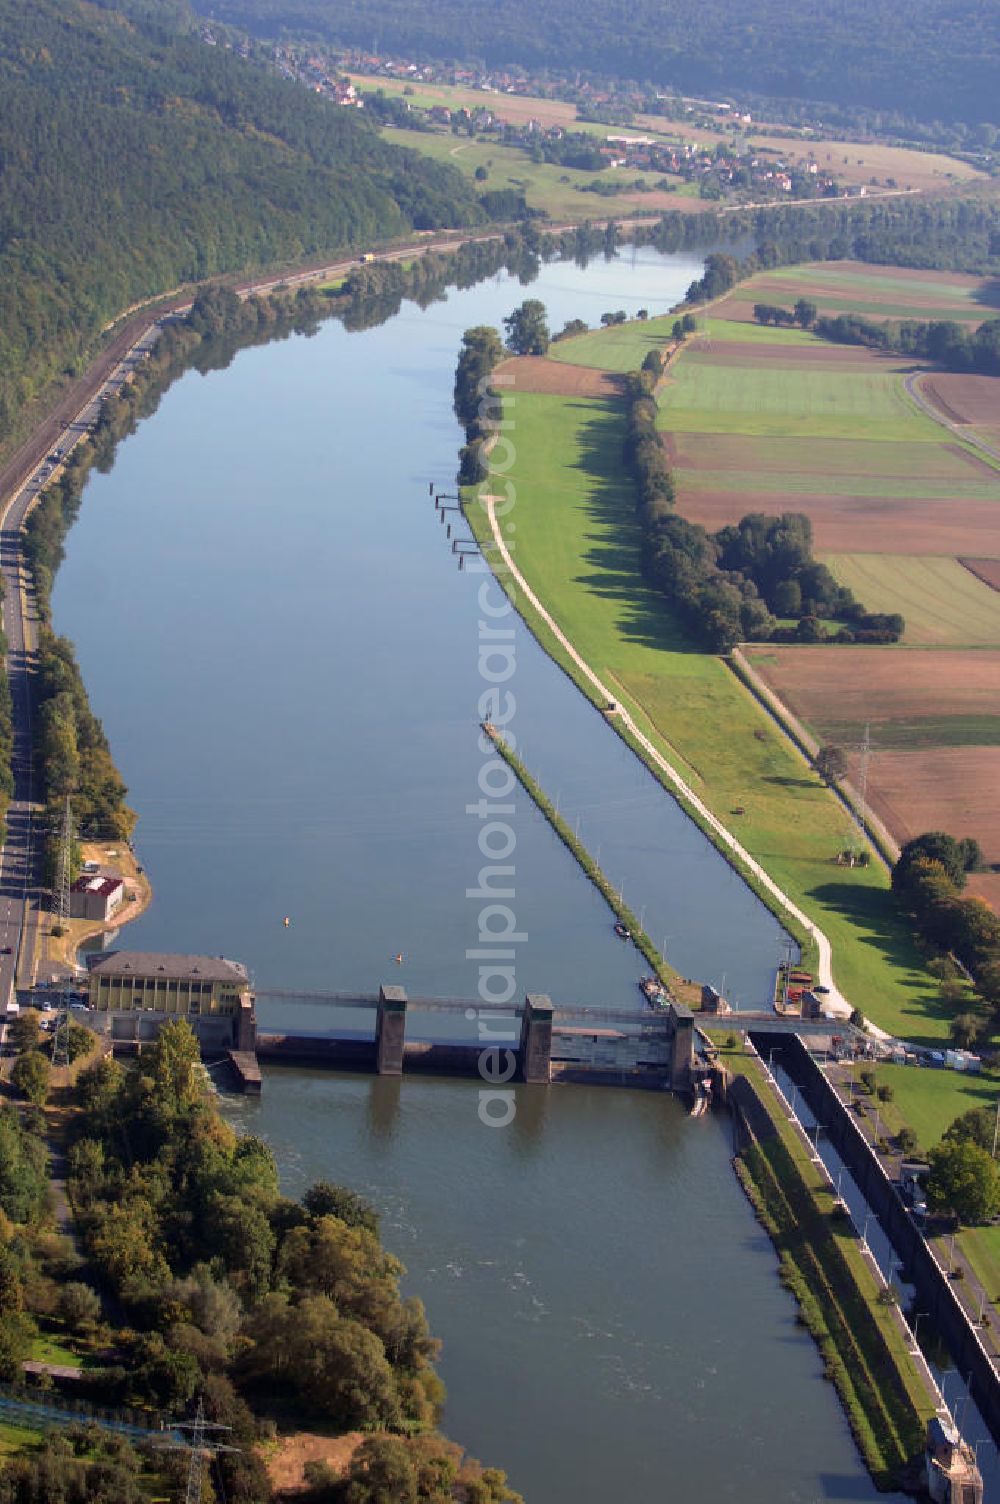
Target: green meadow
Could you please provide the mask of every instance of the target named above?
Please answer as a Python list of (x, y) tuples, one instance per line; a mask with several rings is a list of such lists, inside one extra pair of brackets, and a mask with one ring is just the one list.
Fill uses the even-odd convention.
[(651, 192), (629, 192), (606, 198), (584, 189), (596, 179), (610, 181), (606, 172), (575, 169), (552, 163), (536, 163), (520, 148), (502, 146), (494, 142), (456, 137), (449, 132), (423, 131), (386, 126), (380, 133), (385, 140), (454, 166), (474, 180), (477, 168), (483, 168), (488, 176), (477, 184), (480, 191), (509, 189), (524, 195), (529, 208), (545, 209), (555, 218), (574, 219), (598, 218), (620, 211), (615, 208), (624, 204), (633, 215), (648, 196), (652, 207), (665, 208), (670, 198), (664, 191), (654, 191), (664, 174), (630, 169), (621, 178), (629, 186), (641, 180)]
[(663, 315), (643, 321), (632, 321), (553, 343), (549, 350), (549, 357), (564, 363), (622, 373), (637, 369), (650, 349), (662, 350), (672, 343), (673, 315)]

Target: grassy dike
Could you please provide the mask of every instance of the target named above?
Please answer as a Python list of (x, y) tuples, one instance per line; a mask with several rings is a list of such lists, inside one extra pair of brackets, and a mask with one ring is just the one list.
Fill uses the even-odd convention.
[[(881, 1026), (911, 1038), (941, 1039), (948, 1023), (905, 924), (897, 912), (881, 863), (846, 870), (834, 860), (847, 842), (850, 817), (797, 749), (721, 659), (693, 648), (663, 600), (643, 582), (632, 483), (623, 468), (624, 404), (617, 400), (507, 390), (503, 400), (514, 458), (508, 469), (483, 489), (512, 487), (515, 498), (501, 525), (526, 580), (588, 663), (616, 692), (640, 728), (790, 898), (816, 921), (831, 940), (837, 984), (851, 1001)], [(593, 702), (596, 696), (527, 602), (514, 602), (539, 641)], [(478, 540), (491, 542), (485, 512), (472, 489), (465, 494), (466, 514)], [(750, 884), (786, 927), (794, 929), (779, 906), (751, 880)], [(597, 337), (590, 335), (589, 364)]]
[(700, 1000), (700, 987), (681, 978), (666, 961), (657, 949), (632, 910), (625, 904), (604, 872), (497, 729), (485, 722), (482, 730), (551, 827), (574, 857), (585, 874), (602, 895), (617, 920), (629, 929), (632, 941), (644, 957), (655, 975), (674, 998), (695, 1007)]
[(721, 1057), (730, 1074), (748, 1079), (772, 1122), (773, 1136), (748, 1141), (735, 1159), (736, 1174), (778, 1253), (781, 1280), (798, 1302), (801, 1321), (816, 1341), (824, 1362), (825, 1373), (837, 1389), (856, 1441), (877, 1486), (887, 1489), (913, 1483), (913, 1464), (922, 1448), (927, 1420), (935, 1413), (934, 1402), (911, 1357), (902, 1330), (864, 1258), (852, 1222), (834, 1210), (835, 1196), (791, 1127), (758, 1061), (740, 1048), (724, 1051)]

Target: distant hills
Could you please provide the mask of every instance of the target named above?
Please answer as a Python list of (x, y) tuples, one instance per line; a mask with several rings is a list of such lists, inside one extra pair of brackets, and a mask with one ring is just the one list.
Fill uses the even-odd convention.
[(493, 0), (487, 3), (464, 0), (195, 0), (196, 9), (264, 35), (278, 35), (282, 29), (363, 47), (440, 58), (592, 72), (667, 85), (698, 94), (738, 89), (752, 94), (877, 108), (931, 121), (1000, 124), (1000, 4), (995, 0), (724, 0)]
[(73, 0), (0, 0), (0, 441), (7, 437), (24, 402), (49, 379), (76, 366), (104, 323), (135, 301), (193, 279), (356, 247), (417, 227), (477, 223), (484, 213), (458, 171), (384, 143), (360, 113), (338, 109), (226, 49), (206, 46), (174, 0), (130, 0), (127, 11)]

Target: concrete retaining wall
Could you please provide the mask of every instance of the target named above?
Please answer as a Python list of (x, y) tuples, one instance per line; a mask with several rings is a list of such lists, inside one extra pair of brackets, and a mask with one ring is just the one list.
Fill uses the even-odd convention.
[(791, 1038), (774, 1050), (855, 1180), (902, 1261), (906, 1278), (915, 1287), (919, 1306), (931, 1315), (957, 1367), (970, 1383), (972, 1396), (995, 1442), (1000, 1448), (1000, 1378), (946, 1272), (940, 1267), (883, 1166), (851, 1114), (800, 1039)]

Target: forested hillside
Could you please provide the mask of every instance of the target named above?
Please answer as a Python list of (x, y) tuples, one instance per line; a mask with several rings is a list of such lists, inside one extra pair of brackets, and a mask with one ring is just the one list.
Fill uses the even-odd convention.
[(336, 108), (220, 47), (207, 47), (194, 32), (184, 33), (173, 8), (164, 4), (153, 21), (75, 0), (0, 0), (0, 443), (8, 435), (19, 408), (47, 379), (75, 366), (103, 324), (133, 302), (191, 279), (358, 246), (417, 227), (475, 222), (483, 213), (457, 171), (381, 142), (362, 116)]
[(996, 0), (913, 0), (903, 9), (893, 0), (630, 0), (629, 5), (598, 0), (495, 0), (491, 5), (469, 6), (461, 0), (196, 0), (197, 9), (265, 35), (287, 30), (380, 50), (568, 71), (578, 68), (703, 93), (730, 90), (897, 110), (924, 120), (1000, 122), (1000, 15)]

